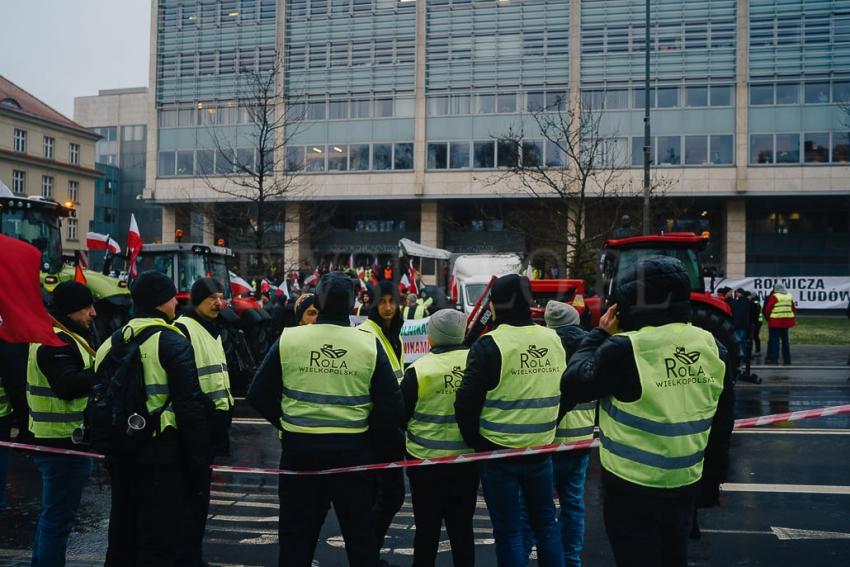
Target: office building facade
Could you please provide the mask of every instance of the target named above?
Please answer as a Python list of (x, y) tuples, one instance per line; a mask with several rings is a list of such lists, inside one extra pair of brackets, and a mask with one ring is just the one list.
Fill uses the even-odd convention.
[[(509, 172), (518, 159), (527, 166), (559, 168), (568, 158), (539, 128), (539, 116), (593, 115), (598, 125), (595, 135), (605, 143), (605, 164), (616, 164), (618, 194), (586, 220), (589, 233), (608, 234), (622, 210), (640, 210), (638, 200), (642, 185), (645, 29), (643, 0), (226, 0), (217, 1), (153, 0), (146, 197), (163, 207), (163, 235), (180, 228), (209, 241), (233, 238), (215, 210), (238, 202), (226, 192), (235, 161), (254, 164), (260, 159), (251, 139), (251, 112), (242, 106), (248, 76), (276, 72), (277, 114), (289, 116), (285, 147), (276, 147), (274, 178), (297, 178), (296, 188), (278, 205), (287, 211), (280, 227), (283, 262), (312, 266), (321, 258), (394, 253), (400, 236), (457, 251), (569, 252), (555, 236), (567, 229), (540, 211), (572, 205), (531, 195), (546, 189), (525, 187)], [(710, 231), (709, 262), (725, 275), (850, 275), (850, 114), (850, 0), (661, 0), (652, 2), (650, 49), (651, 162), (655, 187), (653, 229)], [(222, 158), (220, 139), (232, 141)], [(522, 132), (521, 148), (508, 133)]]

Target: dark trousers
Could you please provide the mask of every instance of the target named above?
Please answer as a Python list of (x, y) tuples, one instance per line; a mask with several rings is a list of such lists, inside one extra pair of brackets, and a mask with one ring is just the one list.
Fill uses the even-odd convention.
[(789, 329), (785, 328), (769, 328), (769, 332), (766, 361), (774, 362), (778, 362), (780, 343), (781, 342), (782, 359), (785, 364), (790, 364), (791, 360), (789, 338)]
[(687, 567), (688, 538), (692, 523), (697, 491), (693, 489), (667, 494), (662, 497), (653, 495), (640, 487), (634, 488), (603, 482), (603, 513), (606, 530), (618, 567)]
[[(280, 475), (279, 480), (279, 498), (280, 502), (279, 525), (279, 567), (310, 567), (322, 526), (331, 504), (334, 508), (344, 540), (349, 565), (353, 567), (375, 567), (378, 562), (378, 551), (374, 545), (374, 535), (370, 510), (373, 500), (374, 479), (370, 472), (355, 472), (335, 475), (307, 476), (294, 476)], [(368, 455), (347, 455), (339, 453), (313, 453), (289, 451), (285, 449), (281, 462), (281, 469), (314, 470), (368, 462)]]
[(111, 480), (112, 492), (106, 563), (105, 567), (175, 567), (180, 534), (181, 512), (186, 493), (184, 472), (178, 464), (120, 463), (113, 462), (108, 465)]
[[(4, 447), (0, 447), (0, 512), (2, 512), (5, 506), (5, 492), (8, 469), (8, 448)], [(9, 415), (0, 418), (0, 441), (9, 441), (12, 418), (13, 416)]]
[(181, 532), (178, 553), (178, 565), (182, 567), (201, 567), (203, 563), (203, 543), (210, 502), (210, 487), (212, 472), (209, 468), (204, 471), (204, 480), (192, 484), (198, 487), (192, 491), (187, 491), (182, 509)]
[(761, 353), (761, 345), (760, 332), (762, 325), (761, 321), (760, 323), (755, 324), (753, 330), (753, 334), (752, 341), (754, 344), (756, 353)]
[(461, 464), (430, 466), (406, 469), (410, 483), (415, 524), (413, 567), (430, 567), (435, 565), (443, 520), (450, 542), (454, 567), (473, 566), (475, 561), (473, 525), (473, 518), (476, 507), (479, 478), (476, 463)]
[(403, 505), (405, 493), (404, 475), (402, 469), (389, 469), (376, 471), (374, 478), (375, 485), (374, 500), (372, 508), (375, 541), (378, 553), (383, 546), (386, 534), (393, 519)]

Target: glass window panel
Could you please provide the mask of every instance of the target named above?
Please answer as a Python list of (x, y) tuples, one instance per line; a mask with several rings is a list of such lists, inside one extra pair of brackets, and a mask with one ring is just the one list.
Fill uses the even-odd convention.
[(679, 165), (681, 162), (681, 140), (680, 136), (657, 136), (658, 158), (659, 165)]
[(325, 120), (326, 102), (323, 100), (320, 101), (312, 101), (307, 104), (307, 115), (306, 120)]
[(519, 160), (519, 147), (514, 141), (497, 141), (497, 163), (498, 167), (513, 167), (517, 165)]
[(351, 118), (370, 118), (370, 113), (371, 101), (367, 99), (361, 99), (357, 100), (351, 100)]
[(791, 45), (800, 43), (801, 31), (801, 19), (797, 16), (777, 17), (777, 45)]
[(374, 117), (393, 117), (393, 98), (381, 98), (375, 100), (375, 110)]
[(328, 171), (344, 171), (348, 170), (348, 146), (341, 144), (339, 145), (332, 145), (328, 147)]
[(374, 43), (374, 65), (388, 65), (393, 63), (394, 54), (393, 53), (393, 40), (376, 40)]
[(800, 163), (800, 136), (796, 133), (791, 134), (776, 134), (776, 163)]
[(761, 85), (750, 85), (750, 105), (770, 105), (774, 104), (774, 84), (763, 84)]
[(348, 119), (348, 100), (332, 100), (329, 102), (328, 117), (331, 120)]
[(717, 106), (732, 106), (732, 87), (728, 85), (714, 85), (710, 87), (710, 106), (716, 107)]
[(189, 176), (193, 175), (194, 169), (194, 152), (190, 150), (177, 151), (177, 170), (176, 174), (179, 176)]
[(394, 146), (394, 169), (399, 170), (408, 170), (413, 169), (413, 143), (396, 143)]
[(534, 92), (528, 92), (526, 95), (526, 112), (538, 112), (544, 110), (545, 100), (545, 96), (544, 92), (540, 91)]
[(732, 165), (734, 161), (733, 151), (734, 152), (733, 135), (712, 135), (710, 138), (710, 160), (713, 165)]
[(197, 174), (203, 176), (213, 175), (214, 171), (214, 158), (215, 152), (212, 150), (196, 150), (196, 166)]
[(605, 108), (609, 110), (618, 109), (624, 109), (628, 108), (629, 91), (625, 89), (617, 89), (613, 90), (609, 90), (604, 94)]
[(445, 169), (447, 166), (447, 143), (428, 143), (427, 166), (428, 169)]
[(353, 171), (367, 171), (370, 167), (369, 159), (370, 153), (370, 148), (369, 144), (352, 144), (349, 146), (350, 150), (350, 169)]
[(331, 59), (330, 61), (331, 67), (345, 67), (349, 65), (349, 42), (336, 42), (331, 44)]
[[(644, 138), (641, 136), (637, 136), (632, 138), (631, 162), (633, 166), (643, 166), (644, 162), (643, 153)], [(650, 163), (654, 163), (654, 148), (652, 144), (654, 140), (651, 140), (649, 153)]]
[(846, 132), (832, 132), (832, 163), (846, 163), (850, 162), (850, 133)]
[(366, 12), (371, 11), (372, 7), (372, 0), (353, 0), (353, 8), (354, 12)]
[(557, 143), (547, 139), (546, 144), (546, 165), (549, 167), (560, 167), (564, 165), (564, 153)]
[(829, 163), (829, 134), (825, 132), (823, 133), (806, 133), (803, 135), (804, 143), (804, 159), (806, 163)]
[(415, 99), (408, 97), (402, 97), (395, 99), (395, 109), (394, 116), (402, 118), (410, 118), (414, 117), (415, 111)]
[(449, 97), (445, 96), (428, 97), (428, 116), (444, 116), (448, 114), (449, 104)]
[(221, 175), (231, 174), (233, 171), (233, 165), (234, 159), (232, 151), (228, 150), (221, 150), (216, 152), (215, 168), (216, 174)]
[[(638, 86), (633, 89), (633, 108), (638, 109), (645, 108), (645, 90), (642, 86)], [(650, 94), (650, 106), (655, 109), (656, 103), (656, 96), (655, 89), (651, 87)]]
[(327, 0), (310, 0), (310, 12), (311, 16), (323, 16), (327, 14)]
[(493, 168), (495, 164), (494, 155), (494, 147), (495, 145), (493, 141), (484, 141), (482, 142), (474, 142), (473, 154), (474, 156), (474, 163), (473, 167), (482, 169)]
[(305, 153), (306, 161), (306, 171), (313, 172), (318, 172), (325, 171), (325, 167), (326, 147), (318, 145), (315, 146), (311, 145), (306, 147)]
[(193, 127), (197, 125), (196, 113), (195, 109), (180, 109), (179, 112), (179, 127)]
[(373, 144), (373, 170), (389, 170), (392, 166), (392, 144)]
[(498, 113), (516, 113), (516, 93), (500, 93), (498, 96)]
[(807, 104), (828, 103), (830, 100), (829, 83), (825, 82), (818, 82), (814, 83), (805, 83), (804, 89), (805, 91), (805, 103)]
[(449, 144), (450, 153), (449, 158), (449, 167), (452, 169), (464, 169), (469, 168), (470, 154), (470, 146), (468, 142), (453, 142)]
[(240, 173), (245, 173), (249, 174), (253, 173), (255, 168), (254, 157), (254, 152), (253, 148), (238, 148), (236, 151), (236, 171)]
[(522, 165), (525, 167), (538, 167), (543, 165), (543, 141), (524, 141), (522, 147)]
[(708, 136), (698, 135), (696, 136), (685, 136), (685, 165), (704, 165), (708, 163)]
[(773, 163), (773, 134), (757, 134), (750, 136), (750, 163), (755, 164), (769, 164)]
[(158, 159), (158, 175), (162, 177), (171, 176), (175, 176), (176, 160), (176, 156), (174, 151), (166, 151), (162, 152), (159, 152)]
[(546, 91), (546, 111), (556, 112), (558, 111), (562, 112), (566, 110), (566, 102), (567, 96), (565, 92), (551, 91)]
[(160, 127), (165, 128), (178, 127), (178, 112), (175, 110), (164, 110), (160, 112)]
[(686, 97), (686, 107), (704, 107), (708, 106), (708, 87), (702, 86), (695, 86), (691, 87), (686, 87), (685, 91)]
[(450, 99), (450, 106), (449, 113), (452, 115), (466, 115), (470, 114), (470, 95), (452, 95)]
[(657, 89), (657, 108), (673, 108), (679, 106), (679, 91), (678, 87), (661, 87)]
[(850, 81), (834, 81), (832, 85), (832, 101), (835, 103), (850, 103)]
[(795, 83), (781, 83), (776, 85), (776, 104), (799, 104), (799, 84)]
[(479, 94), (475, 96), (475, 114), (489, 114), (495, 112), (495, 95), (491, 94)]

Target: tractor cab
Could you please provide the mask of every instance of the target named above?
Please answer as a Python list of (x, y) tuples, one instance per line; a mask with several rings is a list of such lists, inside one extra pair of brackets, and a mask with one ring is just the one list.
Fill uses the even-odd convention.
[(178, 301), (182, 304), (188, 303), (192, 285), (199, 279), (209, 277), (216, 279), (223, 286), (225, 299), (231, 300), (230, 279), (225, 259), (234, 256), (229, 248), (201, 244), (183, 243), (168, 243), (166, 244), (144, 244), (140, 253), (140, 271), (154, 270), (162, 273), (172, 279), (178, 292)]
[(36, 197), (17, 197), (5, 191), (0, 194), (0, 234), (25, 241), (41, 251), (41, 271), (46, 274), (57, 274), (61, 271), (63, 264), (60, 218), (72, 217), (76, 215), (73, 208), (66, 207), (52, 200)]

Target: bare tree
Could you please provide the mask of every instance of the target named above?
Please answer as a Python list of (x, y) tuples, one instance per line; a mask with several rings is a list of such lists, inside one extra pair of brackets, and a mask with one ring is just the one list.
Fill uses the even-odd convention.
[[(243, 231), (245, 243), (258, 258), (258, 271), (263, 274), (269, 265), (270, 252), (301, 237), (305, 223), (302, 218), (300, 234), (286, 238), (279, 234), (277, 227), (286, 222), (284, 201), (305, 192), (305, 185), (299, 175), (300, 167), (287, 167), (288, 149), (300, 130), (305, 117), (305, 106), (297, 96), (282, 97), (280, 59), (275, 55), (275, 64), (270, 70), (258, 70), (240, 75), (237, 102), (239, 109), (247, 115), (248, 132), (237, 137), (232, 130), (226, 135), (220, 128), (209, 127), (207, 131), (215, 151), (215, 168), (210, 164), (201, 169), (201, 175), (210, 189), (228, 201), (223, 205), (208, 207), (212, 217), (219, 223)], [(272, 241), (273, 234), (279, 237)]]
[[(637, 205), (636, 189), (632, 188), (626, 170), (627, 153), (613, 133), (606, 134), (603, 130), (603, 112), (582, 105), (564, 110), (559, 103), (556, 107), (531, 111), (531, 133), (527, 132), (524, 124), (510, 127), (505, 134), (496, 138), (500, 155), (510, 154), (510, 158), (500, 163), (506, 170), (497, 176), (496, 183), (519, 187), (536, 201), (551, 220), (544, 224), (551, 240), (567, 251), (566, 268), (570, 277), (587, 279), (595, 274), (596, 251), (603, 240), (610, 235), (622, 212)], [(657, 179), (653, 189), (656, 196), (668, 182)], [(543, 145), (549, 148), (544, 162)]]

